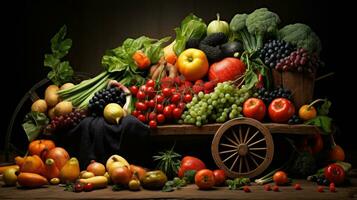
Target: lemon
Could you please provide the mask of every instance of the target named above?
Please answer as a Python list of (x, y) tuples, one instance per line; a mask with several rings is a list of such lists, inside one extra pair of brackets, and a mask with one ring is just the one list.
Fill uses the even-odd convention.
[(107, 122), (113, 124), (119, 124), (120, 119), (124, 116), (124, 111), (122, 107), (118, 104), (114, 103), (111, 103), (105, 106), (103, 113), (104, 117)]

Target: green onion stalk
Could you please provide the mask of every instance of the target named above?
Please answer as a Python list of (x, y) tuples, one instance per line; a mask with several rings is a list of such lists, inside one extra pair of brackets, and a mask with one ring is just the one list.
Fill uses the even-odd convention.
[(112, 72), (104, 71), (95, 77), (87, 80), (85, 80), (78, 84), (73, 87), (67, 89), (61, 90), (58, 93), (61, 99), (72, 102), (73, 106), (82, 109), (87, 107), (90, 99), (94, 96), (94, 94), (101, 90), (106, 88), (110, 80), (116, 80), (120, 83), (124, 85), (130, 84), (131, 80), (136, 79), (144, 79), (139, 75), (134, 75), (128, 71), (122, 72)]

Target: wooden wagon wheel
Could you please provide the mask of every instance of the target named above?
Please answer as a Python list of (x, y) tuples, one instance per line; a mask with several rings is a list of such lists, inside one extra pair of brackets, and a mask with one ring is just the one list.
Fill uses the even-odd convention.
[(211, 151), (213, 158), (218, 167), (224, 170), (228, 176), (232, 178), (239, 177), (255, 177), (262, 173), (270, 164), (272, 160), (274, 152), (274, 146), (272, 137), (268, 129), (258, 121), (250, 118), (243, 118), (239, 119), (233, 119), (223, 124), (217, 131), (212, 142)]

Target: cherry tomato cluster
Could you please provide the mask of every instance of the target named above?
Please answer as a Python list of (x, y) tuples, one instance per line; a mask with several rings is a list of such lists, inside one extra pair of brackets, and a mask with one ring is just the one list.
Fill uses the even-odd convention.
[(154, 80), (148, 79), (145, 84), (139, 87), (137, 86), (131, 86), (130, 90), (132, 94), (137, 100), (135, 104), (135, 109), (131, 114), (144, 123), (146, 123), (152, 128), (156, 128), (158, 124), (161, 124), (175, 120), (179, 120), (187, 103), (191, 102), (192, 98), (192, 94), (189, 89), (183, 91), (181, 86), (185, 84), (185, 80), (180, 84), (176, 84), (170, 87), (161, 88), (162, 85), (156, 84)]

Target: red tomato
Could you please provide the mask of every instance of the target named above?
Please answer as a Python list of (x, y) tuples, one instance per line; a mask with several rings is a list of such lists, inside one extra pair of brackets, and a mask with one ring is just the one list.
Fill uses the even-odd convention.
[(288, 177), (286, 173), (282, 171), (277, 171), (273, 176), (273, 181), (274, 181), (276, 185), (286, 185), (288, 182)]
[(176, 89), (175, 88), (171, 88), (171, 93), (174, 94), (176, 93)]
[(155, 120), (157, 116), (155, 112), (151, 112), (149, 115), (149, 120)]
[(135, 109), (132, 113), (133, 116), (138, 117), (139, 115), (140, 113), (141, 115), (141, 111), (136, 110)]
[(195, 176), (195, 184), (201, 189), (206, 190), (204, 189), (209, 189), (213, 188), (213, 187), (215, 183), (214, 175), (212, 171), (208, 169), (202, 169), (197, 172)]
[(169, 105), (172, 110), (176, 108), (176, 105), (175, 104), (171, 104)]
[(147, 87), (145, 86), (147, 85), (143, 85), (139, 87), (139, 91), (147, 92), (146, 91)]
[(185, 108), (186, 104), (182, 102), (178, 103), (177, 107), (182, 109), (183, 111)]
[(146, 111), (147, 109), (147, 105), (145, 103), (141, 102), (136, 102), (135, 105), (136, 109), (140, 111)]
[(173, 94), (170, 101), (175, 104), (178, 103), (181, 99), (181, 98), (180, 94)]
[(219, 186), (223, 184), (224, 183), (226, 179), (226, 175), (224, 170), (218, 169), (213, 171), (215, 182), (215, 186)]
[(162, 114), (158, 114), (157, 117), (157, 122), (162, 123), (165, 121), (165, 116)]
[(157, 103), (163, 103), (164, 99), (165, 98), (161, 95), (159, 94), (155, 96), (155, 99)]
[(155, 101), (152, 99), (148, 101), (147, 106), (150, 108), (154, 108), (155, 106)]
[(156, 107), (156, 112), (158, 113), (162, 113), (164, 108), (162, 104), (157, 104)]
[(140, 100), (141, 100), (145, 99), (146, 95), (144, 91), (139, 90), (136, 95), (136, 98)]
[(165, 97), (169, 97), (173, 94), (172, 93), (170, 88), (164, 88), (163, 90), (162, 88), (162, 93), (164, 96)]
[(133, 96), (137, 96), (136, 95), (139, 90), (140, 89), (136, 86), (134, 85), (130, 87), (130, 91)]
[(149, 79), (148, 81), (147, 79), (146, 86), (147, 87), (155, 87), (155, 81), (151, 79)]
[(86, 183), (83, 187), (84, 191), (87, 192), (92, 191), (94, 187), (95, 186), (91, 183)]
[(82, 192), (83, 190), (83, 185), (80, 183), (76, 183), (74, 186), (74, 191), (77, 192)]
[(209, 70), (208, 75), (210, 81), (214, 80), (218, 82), (222, 82), (230, 80), (234, 80), (243, 75), (246, 69), (245, 64), (240, 60), (236, 58), (230, 58), (230, 57), (222, 60), (211, 65)]
[(172, 115), (174, 119), (180, 119), (182, 114), (182, 109), (180, 108), (174, 108), (172, 112)]
[(345, 179), (345, 173), (344, 169), (340, 166), (336, 164), (331, 164), (324, 168), (324, 174), (326, 178), (327, 179), (332, 183), (336, 184), (337, 185), (343, 183)]
[(266, 107), (264, 103), (261, 99), (255, 98), (250, 98), (244, 102), (243, 107), (243, 114), (245, 117), (249, 117), (255, 119), (259, 121), (262, 121), (265, 115), (266, 111)]
[(150, 120), (149, 123), (150, 128), (157, 128), (157, 122), (153, 120)]
[(278, 99), (274, 99), (269, 106), (268, 111), (270, 119), (274, 122), (279, 123), (285, 123), (293, 116), (295, 112), (295, 108), (292, 102), (287, 99), (283, 98), (276, 98)]
[(200, 171), (198, 170), (204, 169), (206, 168), (205, 164), (200, 159), (190, 156), (186, 156), (181, 160), (181, 164), (178, 172), (178, 176), (181, 178), (183, 177), (186, 171), (193, 170)]
[(141, 122), (146, 123), (146, 119), (145, 115), (141, 114), (137, 117)]
[(147, 87), (146, 90), (146, 94), (151, 98), (153, 98), (154, 97), (156, 93), (154, 87)]
[(163, 110), (163, 115), (164, 113), (165, 118), (171, 118), (172, 114), (172, 110), (174, 110), (169, 106), (165, 106)]
[(191, 102), (192, 99), (192, 95), (190, 94), (186, 94), (184, 97), (184, 101), (187, 103)]

